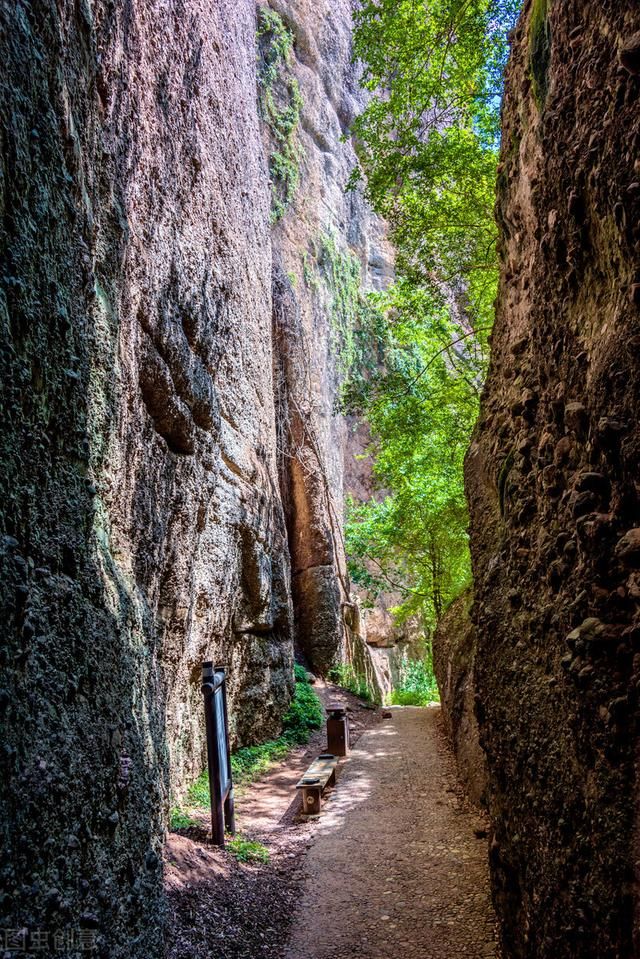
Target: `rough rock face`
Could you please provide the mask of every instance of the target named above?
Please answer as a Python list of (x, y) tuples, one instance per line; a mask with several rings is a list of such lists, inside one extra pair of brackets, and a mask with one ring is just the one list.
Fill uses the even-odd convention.
[(254, 2), (94, 4), (7, 3), (2, 10), (0, 101), (3, 135), (0, 198), (2, 217), (1, 363), (2, 643), (2, 926), (60, 931), (81, 926), (95, 930), (104, 955), (134, 959), (160, 955), (160, 843), (167, 802), (203, 767), (200, 662), (213, 658), (229, 667), (232, 732), (237, 743), (275, 732), (290, 693), (294, 634), (316, 668), (325, 669), (345, 651), (344, 604), (349, 592), (340, 532), (346, 426), (334, 409), (340, 374), (330, 250), (360, 265), (359, 283), (382, 283), (389, 270), (384, 232), (357, 194), (343, 195), (354, 152), (340, 140), (358, 103), (357, 81), (350, 60), (350, 3), (276, 3), (295, 40), (290, 68), (302, 95), (300, 181), (289, 209), (277, 224), (270, 223), (269, 137), (259, 105)]
[(640, 381), (640, 276), (637, 269), (640, 244), (640, 21), (635, 3), (587, 0), (580, 4), (537, 1), (528, 4), (517, 30), (508, 74), (498, 201), (502, 272), (490, 374), (467, 467), (476, 596), (473, 617), (477, 632), (476, 677), (481, 738), (488, 757), (490, 809), (495, 831), (491, 851), (494, 891), (507, 953), (516, 957), (602, 959), (634, 955), (632, 940), (637, 888), (637, 692), (640, 681), (640, 514), (638, 492)]
[(3, 496), (4, 515), (3, 606), (9, 616), (5, 636), (3, 826), (11, 831), (3, 878), (17, 898), (3, 898), (9, 926), (63, 930), (73, 917), (107, 934), (112, 955), (153, 955), (158, 949), (159, 838), (170, 771), (173, 791), (201, 768), (202, 739), (199, 669), (202, 658), (222, 659), (230, 669), (235, 735), (242, 740), (277, 727), (291, 679), (292, 623), (286, 531), (278, 487), (272, 371), (269, 188), (256, 105), (254, 4), (219, 5), (205, 13), (197, 3), (173, 9), (47, 6), (4, 8), (2, 113), (7, 145), (3, 166)]
[(478, 725), (475, 713), (475, 695), (476, 642), (474, 629), (469, 617), (469, 608), (472, 601), (472, 592), (467, 592), (458, 598), (448, 609), (438, 625), (433, 638), (433, 658), (434, 670), (440, 692), (443, 723), (454, 752), (460, 777), (471, 800), (478, 805), (486, 804), (486, 783), (487, 779), (486, 758), (480, 746)]
[[(301, 100), (299, 129), (295, 132), (299, 153), (299, 184), (288, 209), (273, 228), (274, 280), (274, 327), (278, 341), (276, 383), (281, 456), (280, 471), (290, 548), (297, 643), (314, 667), (324, 672), (345, 653), (344, 611), (351, 598), (342, 538), (342, 528), (345, 476), (350, 487), (354, 461), (350, 431), (355, 427), (336, 411), (340, 385), (348, 359), (348, 314), (355, 306), (354, 298), (358, 287), (375, 288), (387, 283), (391, 275), (391, 253), (382, 223), (369, 210), (359, 192), (344, 192), (356, 159), (351, 143), (341, 141), (363, 101), (351, 55), (351, 0), (318, 3), (311, 0), (274, 0), (271, 6), (295, 37), (290, 62), (281, 68), (288, 83), (297, 82)], [(279, 149), (267, 123), (264, 127), (267, 154)]]

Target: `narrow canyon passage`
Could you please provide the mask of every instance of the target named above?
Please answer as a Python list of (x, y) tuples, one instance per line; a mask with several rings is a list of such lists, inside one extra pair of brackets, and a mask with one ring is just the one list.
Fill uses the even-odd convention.
[(306, 861), (305, 882), (285, 959), (389, 959), (400, 955), (405, 959), (454, 959), (464, 956), (480, 959), (497, 956), (494, 913), (491, 905), (485, 840), (476, 837), (482, 830), (482, 821), (462, 803), (450, 759), (441, 740), (438, 708), (403, 708), (393, 710), (393, 719), (364, 732), (342, 773), (336, 789), (323, 812), (318, 834)]
[[(0, 5), (0, 758), (0, 959), (536, 959), (640, 959), (640, 2), (636, 0), (134, 0), (1, 0)], [(334, 702), (349, 712), (353, 749), (316, 820), (302, 814), (297, 782), (329, 746), (326, 723)], [(235, 788), (237, 835), (225, 841), (217, 812)], [(225, 671), (215, 697), (201, 678)]]

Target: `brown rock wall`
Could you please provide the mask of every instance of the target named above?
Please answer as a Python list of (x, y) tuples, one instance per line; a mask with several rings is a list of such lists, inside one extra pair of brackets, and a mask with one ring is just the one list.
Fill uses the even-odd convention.
[[(344, 611), (350, 592), (342, 536), (344, 488), (353, 471), (349, 427), (337, 405), (341, 375), (339, 336), (333, 316), (338, 291), (332, 286), (327, 258), (327, 243), (359, 264), (362, 285), (369, 288), (386, 283), (392, 272), (392, 255), (382, 222), (370, 212), (360, 192), (344, 192), (356, 159), (352, 144), (341, 140), (364, 99), (351, 58), (352, 4), (347, 0), (329, 4), (300, 0), (275, 0), (270, 4), (295, 36), (288, 74), (298, 82), (301, 95), (299, 185), (289, 209), (273, 227), (274, 283), (273, 290), (274, 318), (281, 445), (280, 474), (289, 537), (296, 641), (313, 667), (324, 673), (347, 653)], [(266, 125), (263, 130), (267, 152), (278, 147)]]
[(640, 525), (638, 489), (640, 383), (638, 298), (640, 79), (625, 50), (640, 27), (636, 5), (628, 2), (536, 3), (528, 3), (516, 32), (507, 83), (498, 202), (502, 271), (490, 373), (467, 466), (475, 589), (473, 616), (477, 637), (476, 678), (481, 739), (488, 755), (490, 812), (495, 826), (491, 852), (494, 893), (508, 956), (603, 959), (633, 955), (632, 930), (637, 878), (634, 874), (639, 612), (634, 528)]
[(256, 104), (254, 7), (248, 2), (233, 10), (223, 4), (209, 10), (197, 4), (171, 13), (172, 38), (158, 35), (153, 6), (141, 6), (132, 17), (104, 23), (102, 66), (104, 139), (117, 165), (111, 175), (126, 182), (121, 208), (128, 237), (116, 301), (105, 306), (101, 321), (107, 327), (110, 315), (117, 368), (116, 388), (117, 427), (107, 439), (104, 535), (116, 560), (117, 574), (153, 618), (165, 687), (170, 763), (174, 792), (200, 772), (203, 756), (199, 665), (207, 657), (227, 664), (231, 673), (230, 708), (234, 738), (242, 743), (259, 732), (275, 732), (290, 686), (292, 620), (286, 535), (277, 479), (272, 371), (269, 191)]
[(453, 747), (459, 775), (471, 800), (477, 805), (485, 805), (487, 780), (486, 758), (480, 745), (478, 724), (475, 712), (476, 687), (475, 680), (476, 656), (476, 640), (474, 628), (468, 616), (473, 594), (468, 591), (454, 601), (444, 614), (435, 631), (433, 639), (433, 665), (441, 697), (442, 717), (446, 733)]

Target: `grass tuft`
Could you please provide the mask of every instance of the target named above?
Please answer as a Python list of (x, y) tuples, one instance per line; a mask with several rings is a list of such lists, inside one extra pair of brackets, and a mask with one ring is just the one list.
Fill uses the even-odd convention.
[(210, 808), (210, 794), (208, 772), (206, 768), (198, 778), (189, 788), (187, 795), (187, 801), (190, 806), (201, 808)]
[(267, 864), (270, 859), (269, 849), (260, 842), (246, 839), (239, 835), (227, 840), (224, 847), (241, 863), (256, 862)]
[(198, 826), (198, 824), (186, 811), (178, 807), (173, 807), (170, 812), (170, 829), (174, 831), (181, 829), (186, 829)]

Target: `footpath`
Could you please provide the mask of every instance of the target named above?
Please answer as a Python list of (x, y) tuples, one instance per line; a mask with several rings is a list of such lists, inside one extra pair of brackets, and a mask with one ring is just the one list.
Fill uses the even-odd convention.
[(437, 708), (393, 708), (393, 718), (363, 732), (318, 822), (316, 834), (304, 862), (300, 894), (284, 959), (491, 959), (498, 957), (494, 914), (490, 898), (485, 823), (465, 802), (456, 781), (453, 763), (442, 743)]

